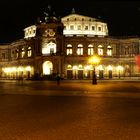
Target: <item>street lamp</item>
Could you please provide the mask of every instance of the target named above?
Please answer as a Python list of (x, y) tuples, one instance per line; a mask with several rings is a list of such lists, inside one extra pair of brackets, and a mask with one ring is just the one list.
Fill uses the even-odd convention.
[(100, 62), (100, 58), (98, 56), (94, 56), (89, 59), (89, 64), (90, 62), (93, 66), (93, 73), (92, 77), (93, 75), (92, 80), (92, 84), (97, 84), (97, 80), (95, 70), (95, 66), (99, 64)]
[(74, 67), (73, 65), (74, 75), (74, 79), (76, 79), (77, 78), (76, 73), (78, 69), (79, 68), (75, 65)]
[(121, 74), (122, 70), (123, 72), (123, 67), (119, 65), (117, 68), (118, 72), (119, 80), (121, 76)]

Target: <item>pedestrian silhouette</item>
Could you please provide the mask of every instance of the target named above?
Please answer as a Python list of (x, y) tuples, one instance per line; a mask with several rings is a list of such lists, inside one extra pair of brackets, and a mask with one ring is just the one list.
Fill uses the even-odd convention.
[(59, 74), (58, 73), (56, 77), (57, 85), (61, 84), (60, 83), (60, 79), (61, 79)]

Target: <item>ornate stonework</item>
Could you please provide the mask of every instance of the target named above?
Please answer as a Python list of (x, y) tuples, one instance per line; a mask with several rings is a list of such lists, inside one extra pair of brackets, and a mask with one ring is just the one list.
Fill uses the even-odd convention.
[[(108, 31), (107, 24), (99, 20), (90, 17), (79, 15), (74, 13), (63, 18), (62, 17), (62, 22), (55, 17), (52, 16), (47, 18), (44, 22), (39, 22), (38, 24), (28, 27), (24, 29), (25, 34), (24, 38), (9, 44), (0, 45), (0, 78), (6, 78), (15, 79), (21, 77), (21, 76), (27, 79), (33, 77), (47, 77), (52, 78), (56, 73), (60, 73), (61, 76), (66, 79), (92, 79), (92, 72), (95, 66), (98, 79), (105, 79), (118, 78), (122, 79), (132, 77), (139, 77), (140, 75), (139, 68), (135, 61), (135, 57), (140, 54), (140, 39), (137, 37), (113, 38), (108, 35)], [(102, 61), (97, 65), (91, 65), (89, 62), (90, 57), (95, 56), (93, 55), (98, 55)]]

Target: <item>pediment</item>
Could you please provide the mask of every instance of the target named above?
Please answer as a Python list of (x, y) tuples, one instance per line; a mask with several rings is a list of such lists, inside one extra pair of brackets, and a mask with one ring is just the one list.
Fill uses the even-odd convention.
[(90, 21), (88, 20), (95, 21), (98, 19), (90, 17), (77, 14), (71, 14), (62, 18), (62, 21), (67, 21), (69, 18), (69, 21), (75, 20), (75, 19), (79, 21), (82, 21), (83, 18), (85, 21)]

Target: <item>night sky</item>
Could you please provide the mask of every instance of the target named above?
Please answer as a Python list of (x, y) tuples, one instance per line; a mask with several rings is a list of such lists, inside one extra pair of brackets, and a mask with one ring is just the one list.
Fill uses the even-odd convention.
[(72, 8), (75, 8), (76, 13), (79, 14), (96, 18), (99, 18), (103, 20), (108, 23), (109, 33), (110, 36), (140, 36), (140, 2), (138, 1), (133, 0), (129, 1), (115, 0), (110, 1), (102, 0), (69, 0), (16, 0), (1, 0), (0, 3), (0, 43), (7, 43), (23, 38), (23, 29), (28, 26), (32, 25), (37, 22), (37, 17), (43, 16), (43, 13), (50, 4), (54, 10), (56, 14), (57, 15), (61, 17), (65, 16), (71, 13)]

